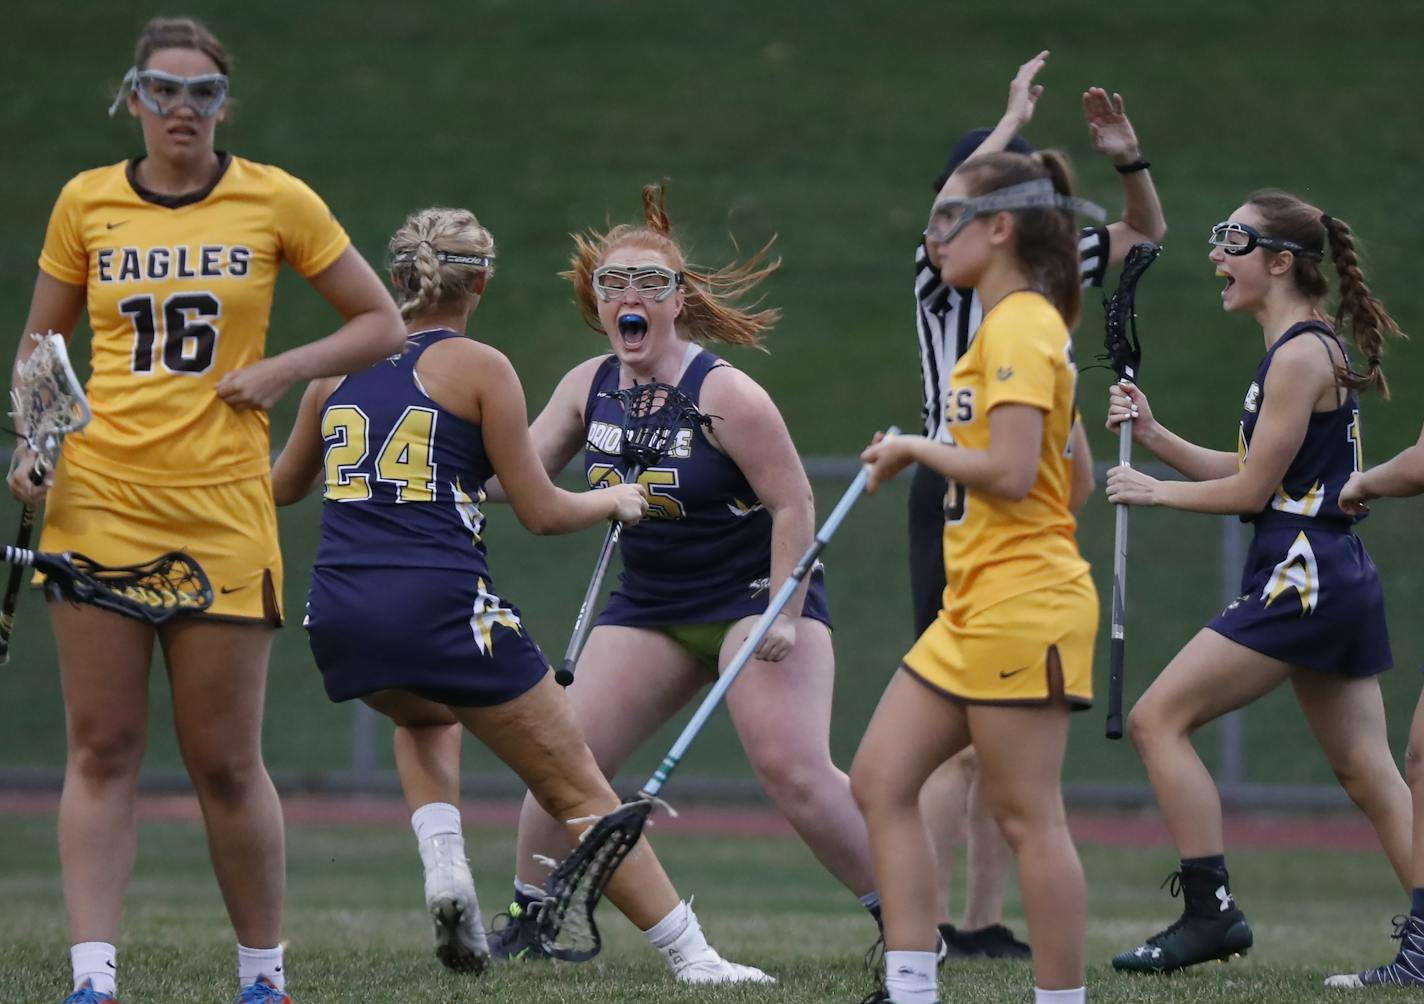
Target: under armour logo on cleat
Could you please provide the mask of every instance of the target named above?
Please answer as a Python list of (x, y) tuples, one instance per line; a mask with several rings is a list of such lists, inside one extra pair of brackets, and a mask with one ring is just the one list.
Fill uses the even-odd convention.
[(1134, 954), (1140, 957), (1147, 957), (1155, 960), (1161, 957), (1162, 952), (1160, 948), (1155, 946), (1144, 945), (1139, 947), (1135, 950)]
[(1225, 885), (1217, 887), (1215, 895), (1220, 902), (1220, 911), (1224, 912), (1235, 906), (1230, 894)]

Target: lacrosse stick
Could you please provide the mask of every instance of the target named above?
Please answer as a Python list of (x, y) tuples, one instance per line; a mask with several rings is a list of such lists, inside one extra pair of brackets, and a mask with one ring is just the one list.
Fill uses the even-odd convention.
[(213, 593), (208, 578), (196, 560), (180, 552), (171, 552), (146, 563), (126, 566), (104, 566), (77, 552), (47, 553), (6, 546), (3, 558), (15, 568), (34, 567), (56, 586), (64, 597), (76, 603), (86, 603), (152, 624), (161, 624), (177, 614), (202, 611), (212, 605)]
[[(602, 940), (592, 914), (618, 866), (635, 846), (665, 783), (798, 588), (816, 565), (819, 556), (847, 514), (864, 492), (870, 469), (864, 466), (823, 524), (806, 552), (770, 601), (767, 608), (648, 781), (633, 798), (599, 820), (583, 836), (578, 846), (557, 866), (545, 884), (545, 898), (537, 916), (537, 934), (542, 948), (551, 956), (568, 961), (584, 961), (598, 955)], [(897, 435), (899, 430), (891, 426), (885, 436)]]
[[(46, 469), (52, 469), (57, 460), (63, 436), (88, 424), (91, 414), (83, 390), (70, 365), (63, 336), (52, 331), (45, 335), (31, 334), (37, 344), (30, 356), (19, 366), (11, 396), (13, 407), (12, 415), (29, 449), (37, 455), (29, 476), (33, 484), (42, 484)], [(23, 567), (14, 564), (10, 571), (3, 600), (0, 604), (0, 666), (8, 663), (16, 609), (23, 576)], [(33, 506), (24, 505), (14, 547), (21, 550), (29, 547), (36, 513)]]
[[(1120, 380), (1135, 384), (1141, 360), (1141, 347), (1137, 332), (1135, 297), (1137, 282), (1162, 251), (1159, 245), (1144, 242), (1136, 244), (1127, 253), (1117, 288), (1105, 304), (1105, 358)], [(1115, 525), (1109, 691), (1105, 734), (1108, 739), (1117, 740), (1123, 736), (1122, 704), (1124, 681), (1128, 506), (1120, 504), (1116, 506)], [(1119, 425), (1119, 466), (1131, 467), (1132, 422), (1130, 418)]]
[[(711, 422), (683, 392), (671, 385), (653, 382), (600, 394), (619, 401), (624, 411), (620, 453), (629, 466), (622, 479), (626, 483), (635, 483), (643, 471), (657, 463), (674, 444), (678, 432), (690, 422), (708, 428)], [(623, 524), (613, 519), (608, 527), (592, 576), (581, 603), (565, 655), (555, 675), (555, 681), (566, 688), (573, 682), (576, 663), (590, 628), (589, 613), (597, 598), (614, 550), (621, 536)]]

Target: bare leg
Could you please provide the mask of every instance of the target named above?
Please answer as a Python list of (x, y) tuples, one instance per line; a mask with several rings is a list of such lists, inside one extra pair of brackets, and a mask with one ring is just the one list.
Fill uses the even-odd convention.
[(1192, 745), (1191, 736), (1197, 729), (1227, 712), (1248, 705), (1290, 678), (1291, 666), (1253, 651), (1204, 628), (1182, 649), (1144, 693), (1130, 713), (1127, 731), (1143, 762), (1179, 854), (1186, 859), (1224, 854), (1220, 798), (1213, 780)]
[(1031, 944), (1036, 985), (1045, 990), (1078, 988), (1084, 985), (1085, 962), (1086, 892), (1083, 872), (1068, 828), (1061, 793), (1061, 770), (1067, 739), (1070, 712), (1065, 703), (1030, 708), (971, 706), (967, 709), (969, 726), (978, 755), (990, 809), (1016, 855)]
[[(592, 630), (578, 664), (574, 684), (566, 691), (572, 714), (604, 777), (613, 777), (630, 754), (692, 697), (708, 680), (699, 674), (690, 656), (680, 645), (658, 631), (612, 626), (597, 626)], [(547, 869), (537, 861), (535, 855), (561, 859), (572, 846), (561, 816), (551, 816), (536, 797), (527, 796), (521, 812), (517, 849), (516, 876), (520, 882), (539, 887), (547, 877)]]
[(1291, 680), (1300, 707), (1342, 787), (1373, 824), (1385, 852), (1406, 891), (1411, 887), (1411, 838), (1413, 833), (1411, 789), (1403, 780), (1389, 748), (1384, 708), (1377, 677), (1354, 679), (1300, 669)]
[(273, 630), (270, 626), (181, 618), (159, 629), (171, 682), (175, 726), (179, 747), (202, 809), (215, 874), (240, 944), (254, 948), (276, 947), (280, 942), (281, 917), (285, 892), (285, 857), (282, 809), (261, 754), (261, 731), (267, 671)]
[[(462, 726), (443, 705), (425, 702), (429, 709), (428, 717), (423, 715), (406, 724), (388, 713), (396, 722), (393, 739), (395, 765), (407, 806), (413, 811), (427, 804), (438, 802), (458, 804), (460, 791), (460, 758)], [(382, 710), (375, 699), (368, 699), (367, 703), (377, 710)]]
[(986, 786), (982, 772), (975, 769), (968, 804), (968, 838), (966, 858), (966, 903), (962, 927), (967, 930), (978, 930), (1002, 923), (1005, 891), (1012, 860), (1011, 848), (989, 808)]
[(971, 746), (957, 754), (934, 771), (922, 789), (920, 797), (921, 810), (926, 820), (938, 868), (936, 874), (943, 875), (943, 881), (931, 883), (935, 896), (937, 924), (951, 924), (951, 887), (957, 849), (967, 841), (967, 815), (970, 790), (977, 768)]
[(1422, 691), (1412, 720), (1406, 755), (1406, 774), (1412, 797), (1413, 819), (1410, 884), (1413, 889), (1424, 888), (1424, 693)]
[(968, 721), (962, 707), (935, 694), (902, 669), (892, 677), (856, 754), (851, 776), (852, 790), (867, 822), (876, 883), (880, 892), (886, 951), (934, 952), (937, 945), (934, 896), (926, 893), (927, 884), (936, 872), (936, 864), (920, 803), (921, 788), (934, 770), (969, 743)]
[(148, 736), (148, 685), (154, 633), (148, 626), (96, 608), (55, 601), (48, 604), (58, 650), (66, 714), (68, 751), (58, 824), (63, 892), (72, 942), (116, 942), (124, 895), (132, 872), (136, 849), (135, 800), (139, 771)]
[[(606, 814), (620, 803), (583, 740), (571, 703), (549, 673), (534, 688), (509, 703), (489, 708), (451, 708), (452, 712), (483, 742), (523, 779), (541, 808), (554, 819), (563, 821), (567, 846), (576, 841), (588, 824), (566, 821)], [(640, 840), (615, 873), (607, 889), (608, 898), (641, 930), (649, 930), (678, 906), (680, 899), (645, 838)]]
[[(830, 757), (829, 740), (835, 661), (829, 631), (824, 624), (805, 617), (798, 619), (796, 643), (787, 657), (777, 664), (751, 660), (725, 696), (744, 749), (764, 789), (820, 862), (858, 897), (875, 890), (865, 823), (851, 794), (849, 778), (835, 766)], [(757, 621), (747, 617), (732, 628), (722, 646), (721, 665), (726, 667)]]

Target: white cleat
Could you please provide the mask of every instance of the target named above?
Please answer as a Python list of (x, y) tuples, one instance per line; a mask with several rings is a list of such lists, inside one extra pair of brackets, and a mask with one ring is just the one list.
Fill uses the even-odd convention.
[(451, 835), (437, 835), (424, 843), (420, 848), (425, 870), (425, 902), (434, 922), (435, 954), (444, 966), (457, 972), (482, 973), (489, 963), (490, 952), (480, 913), (474, 882), (464, 851), (463, 838)]
[(771, 984), (777, 982), (774, 978), (757, 968), (728, 961), (722, 958), (713, 951), (709, 956), (686, 962), (676, 967), (674, 971), (676, 981), (687, 984), (758, 983)]
[(1323, 985), (1327, 988), (1340, 989), (1362, 989), (1365, 985), (1359, 975), (1354, 973), (1334, 975), (1326, 978)]

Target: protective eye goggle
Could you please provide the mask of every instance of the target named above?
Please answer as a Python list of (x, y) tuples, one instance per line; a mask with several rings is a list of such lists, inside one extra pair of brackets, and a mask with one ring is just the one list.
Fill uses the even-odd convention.
[(972, 198), (949, 198), (936, 204), (924, 233), (925, 239), (947, 245), (975, 218), (999, 212), (1041, 208), (1063, 210), (1087, 217), (1100, 222), (1106, 219), (1106, 211), (1101, 207), (1084, 199), (1058, 194), (1049, 178), (1043, 178), (1014, 185)]
[(156, 70), (139, 70), (131, 67), (125, 75), (114, 101), (109, 110), (110, 116), (114, 115), (121, 104), (126, 93), (131, 90), (148, 110), (165, 119), (185, 104), (201, 118), (211, 118), (218, 114), (225, 102), (229, 88), (229, 77), (220, 73), (183, 77)]
[(1247, 224), (1232, 222), (1222, 222), (1212, 227), (1209, 239), (1210, 246), (1221, 248), (1228, 255), (1239, 256), (1248, 254), (1258, 246), (1275, 251), (1287, 251), (1316, 260), (1323, 258), (1323, 253), (1287, 239), (1266, 236)]
[(631, 288), (640, 298), (662, 302), (669, 298), (683, 282), (683, 274), (660, 266), (630, 266), (609, 264), (596, 269), (593, 274), (593, 286), (598, 297), (606, 303), (622, 296)]

